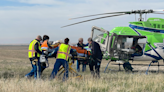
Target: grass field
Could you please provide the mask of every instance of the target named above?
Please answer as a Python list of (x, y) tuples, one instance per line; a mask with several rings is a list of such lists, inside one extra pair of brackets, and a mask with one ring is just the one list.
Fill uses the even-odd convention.
[[(42, 79), (38, 80), (34, 80), (33, 78), (29, 79), (24, 78), (24, 75), (31, 71), (31, 65), (29, 60), (27, 56), (28, 46), (0, 46), (0, 92), (163, 92), (164, 90), (164, 67), (160, 65), (160, 69), (159, 73), (156, 72), (158, 68), (157, 66), (152, 66), (150, 67), (151, 73), (150, 71), (148, 75), (144, 75), (147, 68), (147, 66), (133, 66), (135, 72), (130, 72), (118, 71), (118, 66), (114, 65), (110, 65), (113, 64), (117, 64), (112, 62), (109, 66), (111, 70), (112, 69), (110, 72), (108, 69), (107, 73), (103, 73), (103, 72), (108, 61), (104, 60), (102, 61), (101, 68), (101, 78), (99, 79), (95, 79), (91, 77), (88, 66), (87, 67), (87, 71), (83, 73), (82, 72), (78, 73), (84, 77), (82, 79), (78, 79), (72, 78), (65, 82), (63, 82), (59, 79), (55, 79), (51, 81), (49, 79), (50, 74), (53, 68), (53, 66), (55, 62), (55, 58), (53, 58), (49, 59), (50, 67), (46, 69), (45, 70), (42, 75)], [(151, 61), (147, 62), (140, 61), (138, 62), (134, 62), (131, 64), (149, 64), (150, 62)], [(76, 64), (73, 65), (73, 66), (74, 70)], [(159, 64), (163, 64), (162, 60)], [(124, 70), (123, 69), (121, 65), (121, 70)]]

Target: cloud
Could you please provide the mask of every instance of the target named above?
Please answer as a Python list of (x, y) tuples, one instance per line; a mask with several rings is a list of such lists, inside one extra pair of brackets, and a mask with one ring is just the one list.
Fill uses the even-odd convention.
[(51, 5), (59, 5), (63, 4), (63, 2), (55, 0), (9, 0), (11, 1), (20, 2), (21, 3), (34, 4), (38, 4)]
[[(86, 19), (91, 19), (89, 18), (73, 20), (68, 20), (69, 18), (76, 17), (93, 14), (108, 12), (125, 11), (129, 10), (142, 9), (159, 9), (163, 8), (163, 1), (157, 2), (150, 0), (150, 2), (142, 1), (142, 3), (141, 4), (141, 0), (136, 1), (128, 0), (113, 0), (86, 0), (74, 1), (77, 3), (71, 3), (72, 0), (69, 0), (70, 2), (62, 0), (59, 1), (55, 0), (17, 0), (17, 2), (25, 3), (30, 4), (37, 4), (33, 6), (6, 6), (0, 7), (0, 33), (1, 31), (0, 37), (1, 43), (28, 43), (33, 39), (39, 34), (42, 35), (46, 34), (50, 36), (50, 40), (54, 40), (63, 39), (66, 37), (69, 37), (72, 43), (77, 42), (77, 41), (79, 37), (83, 37), (85, 42), (87, 42), (87, 38), (91, 35), (91, 27), (95, 25), (95, 26), (102, 27), (105, 29), (110, 31), (112, 29), (117, 26), (128, 26), (128, 22), (133, 21), (135, 21), (135, 16), (133, 15), (127, 15), (99, 20), (93, 21), (72, 26), (65, 28), (59, 28), (62, 26), (73, 23), (85, 20)], [(158, 15), (154, 15), (157, 17), (162, 17), (164, 16)], [(96, 17), (92, 17), (90, 18), (94, 18)], [(12, 0), (15, 1), (16, 3), (16, 0)]]

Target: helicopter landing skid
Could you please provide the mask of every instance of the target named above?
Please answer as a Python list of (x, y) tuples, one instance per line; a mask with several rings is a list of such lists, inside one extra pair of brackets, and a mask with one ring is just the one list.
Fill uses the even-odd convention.
[(158, 63), (158, 74), (159, 72), (159, 66), (160, 66), (158, 61), (152, 61), (149, 65), (147, 71), (145, 72), (147, 76), (148, 75), (149, 67), (150, 67), (152, 63)]
[[(110, 60), (107, 65), (104, 71), (105, 74), (106, 72), (106, 71), (110, 62), (112, 62), (112, 60)], [(118, 66), (119, 64), (119, 71), (121, 71), (120, 65), (123, 65), (119, 63)], [(110, 68), (107, 70), (112, 70)]]
[[(111, 61), (112, 60), (110, 60), (107, 65), (104, 71), (104, 73), (105, 73), (108, 66)], [(109, 70), (111, 70), (110, 68)]]

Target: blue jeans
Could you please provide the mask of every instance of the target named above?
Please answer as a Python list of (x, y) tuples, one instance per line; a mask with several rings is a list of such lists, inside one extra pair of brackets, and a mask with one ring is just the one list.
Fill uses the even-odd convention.
[[(35, 66), (32, 62), (32, 60), (29, 61), (31, 61), (32, 69), (29, 73), (24, 76), (31, 77), (34, 75), (34, 78), (37, 79), (37, 67), (35, 63)], [(40, 72), (41, 68), (39, 59), (38, 57), (38, 61), (39, 71), (39, 75), (38, 75), (40, 78)]]
[(59, 69), (62, 64), (65, 69), (64, 76), (63, 75), (63, 80), (64, 80), (68, 79), (69, 73), (68, 69), (69, 69), (68, 61), (67, 61), (63, 59), (57, 59), (54, 65), (53, 71), (52, 72), (50, 76), (50, 79), (56, 78), (54, 77), (56, 76)]
[[(80, 72), (80, 63), (77, 59), (77, 65), (76, 66), (77, 72)], [(84, 64), (82, 64), (82, 72), (86, 71), (86, 65)]]

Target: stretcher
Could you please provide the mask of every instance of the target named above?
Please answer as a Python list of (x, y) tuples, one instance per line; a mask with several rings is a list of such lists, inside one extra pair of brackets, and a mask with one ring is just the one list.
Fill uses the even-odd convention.
[[(85, 49), (81, 49), (81, 47), (71, 46), (72, 49), (75, 49), (79, 57), (80, 56), (88, 56), (89, 55), (90, 56), (91, 55), (90, 51), (88, 51)], [(60, 44), (61, 43), (57, 43), (53, 45), (50, 46), (53, 48), (55, 48), (59, 46)]]
[[(69, 63), (69, 71), (72, 75), (74, 77), (68, 77), (71, 78), (75, 78), (82, 79), (82, 75), (79, 75), (72, 67), (73, 61), (72, 61), (70, 62)], [(58, 71), (59, 75), (58, 73), (59, 78), (65, 71), (64, 67), (62, 66)], [(88, 58), (84, 57), (75, 56), (74, 58), (79, 59), (79, 58), (82, 59), (86, 59)], [(71, 56), (70, 59), (70, 60), (73, 59)]]
[(71, 46), (72, 49), (75, 49), (78, 54), (81, 55), (83, 54), (91, 56), (89, 55), (91, 55), (90, 51), (88, 51), (85, 49), (81, 49), (81, 47)]

